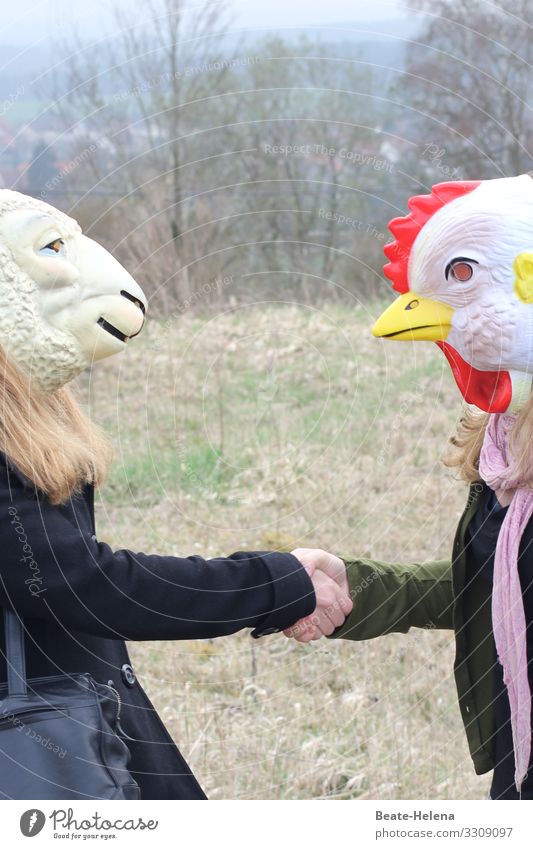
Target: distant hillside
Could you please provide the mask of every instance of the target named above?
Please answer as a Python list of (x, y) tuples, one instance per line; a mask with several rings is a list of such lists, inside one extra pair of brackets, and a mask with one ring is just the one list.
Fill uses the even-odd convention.
[[(248, 34), (244, 40), (248, 48), (252, 49), (264, 40), (277, 35), (290, 42), (297, 41), (305, 37), (308, 41), (319, 40), (322, 46), (329, 48), (329, 55), (350, 58), (356, 57), (368, 62), (399, 69), (403, 67), (406, 48), (420, 27), (422, 16), (412, 16), (408, 19), (373, 22), (364, 21), (336, 22), (326, 26), (316, 26), (278, 29), (262, 29)], [(61, 59), (48, 40), (40, 44), (22, 45), (0, 44), (0, 114), (14, 125), (31, 120), (40, 109), (40, 104), (44, 98), (44, 81), (51, 67), (60, 63)], [(231, 53), (237, 46), (242, 50), (243, 38), (241, 33), (227, 36), (223, 43), (217, 43), (217, 54)]]

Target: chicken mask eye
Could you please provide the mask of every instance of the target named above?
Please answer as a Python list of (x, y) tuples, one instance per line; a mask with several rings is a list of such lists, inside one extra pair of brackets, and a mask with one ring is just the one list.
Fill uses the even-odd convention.
[(445, 270), (445, 275), (446, 279), (449, 279), (450, 274), (455, 281), (462, 282), (466, 282), (472, 278), (473, 274), (473, 265), (478, 264), (476, 260), (462, 257), (457, 257), (449, 262)]
[(467, 263), (460, 262), (453, 266), (452, 267), (451, 272), (453, 277), (460, 282), (468, 281), (472, 276), (473, 272), (472, 266)]

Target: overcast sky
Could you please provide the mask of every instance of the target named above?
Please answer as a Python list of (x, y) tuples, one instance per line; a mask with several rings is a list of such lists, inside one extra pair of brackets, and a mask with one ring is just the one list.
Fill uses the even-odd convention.
[[(405, 4), (400, 0), (349, 0), (330, 0), (326, 2), (314, 0), (229, 0), (235, 15), (235, 27), (255, 30), (267, 28), (301, 27), (339, 22), (388, 20), (405, 16)], [(33, 42), (45, 42), (65, 17), (71, 18), (73, 13), (87, 35), (94, 36), (110, 30), (112, 26), (109, 12), (110, 0), (0, 0), (0, 44), (27, 44)], [(130, 7), (137, 2), (140, 17), (145, 7), (141, 0), (119, 0)]]

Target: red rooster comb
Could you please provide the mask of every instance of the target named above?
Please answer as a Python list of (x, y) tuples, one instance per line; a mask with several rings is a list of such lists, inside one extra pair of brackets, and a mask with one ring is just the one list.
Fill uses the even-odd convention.
[(384, 252), (389, 261), (384, 267), (384, 274), (392, 281), (394, 289), (401, 294), (409, 291), (408, 276), (408, 261), (412, 246), (418, 234), (422, 228), (435, 212), (451, 201), (474, 190), (481, 181), (452, 181), (437, 184), (432, 187), (431, 194), (411, 197), (408, 202), (410, 212), (407, 216), (394, 218), (389, 224), (389, 229), (396, 240), (384, 246)]

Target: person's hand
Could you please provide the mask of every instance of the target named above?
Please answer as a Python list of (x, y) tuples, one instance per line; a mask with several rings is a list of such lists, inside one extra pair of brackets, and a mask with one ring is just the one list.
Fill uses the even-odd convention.
[(284, 631), (285, 635), (304, 643), (332, 634), (335, 629), (343, 624), (354, 606), (350, 596), (345, 564), (341, 559), (320, 549), (295, 549), (292, 553), (302, 564), (310, 576), (316, 594), (316, 607), (314, 612)]

